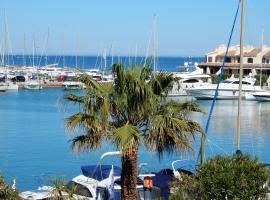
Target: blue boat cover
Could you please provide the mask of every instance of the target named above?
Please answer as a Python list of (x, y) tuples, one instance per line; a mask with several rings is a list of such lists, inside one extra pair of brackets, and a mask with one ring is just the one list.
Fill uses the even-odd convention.
[[(112, 166), (113, 165), (101, 165), (95, 166), (97, 165), (91, 165), (87, 166), (82, 166), (81, 168), (83, 175), (97, 180), (100, 181), (109, 177), (109, 174), (111, 170)], [(114, 176), (121, 176), (121, 168), (117, 166), (114, 166)]]

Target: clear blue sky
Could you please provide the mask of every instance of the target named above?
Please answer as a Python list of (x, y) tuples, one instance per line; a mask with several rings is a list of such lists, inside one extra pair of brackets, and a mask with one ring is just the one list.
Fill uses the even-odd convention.
[[(168, 1), (162, 0), (48, 0), (0, 0), (0, 8), (5, 11), (8, 23), (9, 35), (12, 45), (13, 52), (23, 52), (23, 39), (25, 33), (27, 46), (26, 51), (30, 53), (32, 36), (34, 33), (37, 46), (37, 51), (41, 52), (44, 46), (44, 42), (49, 26), (50, 32), (48, 53), (55, 54), (59, 53), (92, 55), (97, 54), (113, 45), (115, 50), (115, 54), (127, 55), (134, 54), (137, 43), (138, 50), (138, 54), (145, 55), (146, 50), (151, 31), (153, 14), (157, 13), (157, 30), (159, 37), (159, 55), (188, 56), (192, 56), (201, 55), (212, 50), (218, 45), (222, 43), (226, 43), (232, 23), (233, 18), (238, 0), (170, 0)], [(265, 43), (269, 45), (270, 35), (270, 11), (270, 0), (246, 0), (246, 18), (245, 43), (257, 46), (260, 46), (260, 35), (264, 27)], [(234, 44), (238, 43), (239, 37), (239, 28), (237, 28), (233, 40)]]

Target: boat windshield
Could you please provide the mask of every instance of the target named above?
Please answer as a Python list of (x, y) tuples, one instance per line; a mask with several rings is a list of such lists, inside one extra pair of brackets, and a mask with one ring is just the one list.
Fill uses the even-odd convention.
[[(242, 84), (247, 85), (251, 85), (251, 83), (246, 81), (242, 81)], [(234, 81), (233, 84), (239, 84), (239, 81)]]
[(221, 83), (231, 84), (233, 82), (230, 80), (225, 80)]

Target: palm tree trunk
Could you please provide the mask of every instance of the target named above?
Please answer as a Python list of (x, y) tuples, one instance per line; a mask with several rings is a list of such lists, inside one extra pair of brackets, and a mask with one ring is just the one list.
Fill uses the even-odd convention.
[(137, 200), (137, 192), (136, 188), (137, 182), (137, 148), (134, 148), (133, 150), (128, 153), (122, 155), (122, 166), (121, 185), (121, 199), (124, 200)]

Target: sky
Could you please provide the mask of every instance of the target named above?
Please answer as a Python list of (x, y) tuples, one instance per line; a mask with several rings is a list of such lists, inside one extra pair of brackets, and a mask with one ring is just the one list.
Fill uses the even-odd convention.
[[(33, 37), (35, 42), (35, 46), (37, 53), (76, 55), (101, 55), (105, 52), (110, 53), (112, 48), (115, 55), (147, 55), (152, 47), (157, 46), (157, 54), (160, 56), (202, 56), (206, 53), (215, 49), (218, 45), (227, 43), (238, 1), (237, 0), (136, 0), (0, 0), (0, 5), (1, 13), (5, 13), (8, 30), (8, 39), (9, 47), (13, 53), (31, 53), (33, 48)], [(270, 11), (270, 0), (246, 0), (245, 27), (245, 44), (260, 46), (262, 32), (264, 32), (264, 44), (270, 45)], [(154, 31), (158, 39), (148, 49), (151, 32), (153, 29), (153, 17), (155, 13), (156, 17), (156, 31)], [(240, 15), (239, 16), (235, 32), (233, 38), (233, 44), (238, 44), (239, 39)], [(0, 23), (3, 24), (3, 14), (1, 14)], [(3, 32), (1, 31), (1, 37), (3, 41)], [(48, 42), (45, 41), (48, 36)]]

